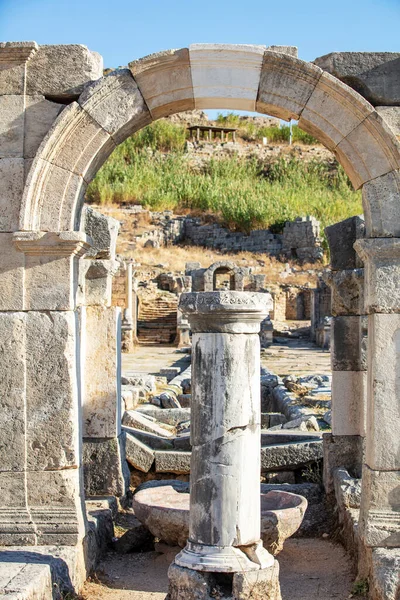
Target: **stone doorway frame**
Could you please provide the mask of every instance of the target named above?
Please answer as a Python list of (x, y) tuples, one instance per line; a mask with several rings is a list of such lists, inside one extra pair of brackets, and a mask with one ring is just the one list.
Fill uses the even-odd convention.
[[(78, 99), (63, 110), (41, 144), (28, 174), (19, 219), (19, 230), (13, 233), (14, 254), (10, 255), (9, 271), (17, 278), (22, 274), (19, 309), (12, 302), (2, 315), (4, 326), (14, 335), (17, 325), (6, 311), (19, 310), (26, 328), (20, 342), (21, 370), (29, 361), (41, 365), (35, 385), (25, 377), (21, 403), (25, 402), (25, 420), (13, 439), (12, 453), (25, 452), (25, 468), (2, 478), (11, 510), (11, 521), (17, 515), (32, 526), (24, 537), (10, 533), (10, 541), (19, 544), (74, 544), (83, 539), (86, 533), (80, 463), (81, 446), (79, 357), (78, 350), (79, 333), (76, 326), (77, 261), (91, 243), (80, 229), (80, 217), (86, 187), (106, 159), (123, 140), (156, 119), (187, 110), (213, 108), (256, 111), (286, 120), (296, 119), (303, 130), (310, 133), (333, 152), (357, 189), (362, 189), (367, 239), (357, 241), (356, 248), (366, 264), (366, 312), (369, 316), (368, 397), (363, 499), (362, 504), (362, 535), (368, 547), (388, 544), (381, 524), (396, 517), (394, 503), (400, 470), (399, 419), (399, 390), (395, 374), (399, 361), (396, 332), (400, 329), (400, 149), (397, 140), (374, 108), (356, 92), (315, 65), (259, 46), (196, 44), (187, 48), (158, 53), (130, 63), (128, 69), (119, 69), (87, 86)], [(63, 425), (51, 439), (37, 437), (38, 422), (32, 416), (51, 408), (46, 402), (46, 394), (37, 395), (50, 374), (62, 397)], [(46, 339), (52, 341), (54, 361), (61, 368), (54, 370), (41, 353), (39, 334), (46, 330)]]

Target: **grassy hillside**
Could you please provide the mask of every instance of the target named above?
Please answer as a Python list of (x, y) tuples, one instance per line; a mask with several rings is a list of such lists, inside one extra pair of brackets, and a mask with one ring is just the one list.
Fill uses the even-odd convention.
[[(262, 162), (256, 158), (234, 157), (218, 159), (212, 159), (199, 170), (191, 166), (184, 150), (187, 133), (184, 126), (161, 120), (143, 129), (120, 145), (100, 170), (88, 188), (87, 200), (98, 203), (139, 203), (153, 210), (195, 211), (214, 214), (224, 223), (233, 229), (248, 231), (254, 228), (272, 227), (278, 232), (285, 221), (307, 214), (315, 216), (324, 226), (362, 212), (360, 194), (353, 191), (346, 175), (339, 165), (313, 160), (308, 162), (289, 156), (283, 156)], [(251, 131), (245, 131), (240, 135), (256, 140), (267, 134), (268, 138), (288, 135), (285, 129), (269, 128), (267, 132), (257, 127)], [(294, 137), (305, 143), (313, 143), (312, 138), (294, 126)]]

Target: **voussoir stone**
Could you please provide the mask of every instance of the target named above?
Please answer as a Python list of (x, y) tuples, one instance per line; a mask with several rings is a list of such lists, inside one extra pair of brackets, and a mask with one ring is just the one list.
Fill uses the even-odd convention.
[(311, 64), (306, 64), (302, 61), (290, 56), (269, 51), (265, 51), (264, 55), (260, 78), (260, 82), (255, 111), (272, 115), (285, 120), (295, 119), (299, 118), (322, 74), (322, 70)]
[(73, 100), (77, 98), (87, 84), (102, 77), (103, 69), (103, 60), (100, 54), (91, 51), (84, 45), (73, 44), (69, 45), (42, 45), (28, 63), (27, 72), (27, 95), (40, 94), (60, 100)]
[(129, 67), (138, 85), (153, 118), (155, 119), (179, 112), (193, 110), (195, 106), (194, 101), (189, 52), (187, 48), (176, 50), (170, 50), (153, 54), (138, 60), (129, 63)]
[(189, 49), (193, 88), (196, 109), (203, 108), (228, 108), (254, 111), (260, 79), (260, 71), (266, 46), (247, 45), (243, 44), (238, 45), (220, 44), (192, 44)]
[(79, 104), (113, 139), (116, 144), (118, 144), (139, 129), (147, 125), (153, 120), (140, 91), (129, 69), (119, 69), (112, 72), (98, 81), (88, 86), (79, 98)]

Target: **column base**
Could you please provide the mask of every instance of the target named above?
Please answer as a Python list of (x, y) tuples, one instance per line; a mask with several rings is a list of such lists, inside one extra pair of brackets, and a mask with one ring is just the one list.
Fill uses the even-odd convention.
[(180, 566), (186, 568), (204, 572), (224, 573), (246, 572), (269, 567), (273, 565), (274, 560), (271, 554), (263, 548), (262, 543), (240, 548), (231, 546), (211, 546), (195, 543), (188, 541), (185, 548), (176, 556), (175, 563)]
[(214, 600), (221, 597), (225, 600), (281, 600), (279, 580), (279, 566), (277, 561), (273, 559), (273, 564), (269, 567), (250, 572), (218, 573), (200, 572), (196, 570), (179, 566), (174, 563), (168, 569), (169, 589), (166, 600)]

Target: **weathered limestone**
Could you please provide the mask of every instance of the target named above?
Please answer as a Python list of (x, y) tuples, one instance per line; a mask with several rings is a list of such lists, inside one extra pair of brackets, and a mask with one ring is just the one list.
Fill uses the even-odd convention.
[(264, 54), (256, 106), (255, 110), (259, 112), (269, 114), (285, 120), (298, 119), (322, 74), (322, 70), (311, 64), (304, 65), (301, 61), (288, 55), (284, 56), (267, 50)]
[(151, 113), (153, 119), (167, 116), (174, 113), (195, 109), (189, 51), (186, 47), (179, 50), (171, 50), (150, 55), (144, 58), (129, 63), (129, 67)]
[(0, 179), (2, 183), (0, 190), (0, 231), (5, 232), (10, 232), (18, 230), (20, 203), (24, 185), (24, 164), (25, 162), (23, 158), (0, 158)]
[(324, 70), (330, 73), (354, 89), (375, 106), (384, 105), (400, 106), (400, 78), (399, 73), (400, 53), (388, 52), (334, 52), (315, 59), (314, 63)]
[(128, 69), (118, 69), (87, 87), (79, 98), (79, 104), (100, 126), (104, 130), (108, 133), (117, 145), (137, 130), (149, 124), (152, 120), (151, 114), (131, 73)]
[(209, 108), (227, 108), (256, 111), (256, 102), (265, 47), (266, 46), (217, 44), (192, 44), (189, 48), (194, 100), (196, 109)]
[(116, 219), (103, 215), (89, 206), (85, 206), (82, 212), (81, 229), (89, 236), (92, 241), (92, 245), (86, 254), (86, 258), (92, 257), (98, 259), (115, 259), (116, 245), (120, 224)]
[(386, 122), (396, 136), (400, 136), (400, 106), (377, 106), (376, 109), (378, 113)]
[(106, 308), (95, 306), (88, 306), (81, 309), (83, 318), (81, 336), (84, 354), (82, 369), (82, 375), (84, 382), (82, 405), (83, 433), (83, 438), (113, 438), (121, 434), (121, 369), (120, 346), (120, 309), (116, 307)]
[(367, 237), (400, 237), (400, 205), (399, 201), (400, 191), (400, 171), (396, 170), (366, 183), (363, 187), (362, 193), (363, 199), (363, 205)]
[(33, 96), (26, 96), (25, 117), (24, 144), (24, 158), (33, 159), (42, 141), (60, 112), (64, 109), (64, 106), (48, 100), (42, 95), (37, 95)]
[[(261, 320), (266, 316), (268, 310), (264, 294), (233, 292), (183, 293), (179, 308), (188, 316), (193, 334), (191, 442), (192, 448), (189, 540), (186, 547), (175, 559), (176, 564), (193, 570), (219, 572), (235, 572), (273, 567), (273, 558), (263, 548), (260, 539), (260, 523), (257, 517), (260, 511), (259, 485), (260, 459), (259, 341), (258, 334)], [(243, 469), (243, 459), (247, 465)]]
[(328, 148), (332, 150), (362, 121), (373, 112), (373, 107), (355, 92), (327, 73), (323, 73), (320, 78), (301, 115), (299, 122), (300, 127), (313, 135), (317, 135), (320, 140)]
[(38, 48), (37, 42), (31, 42), (0, 42), (0, 95), (21, 95), (25, 93), (25, 82), (26, 72), (25, 65), (36, 52)]
[(362, 496), (360, 518), (360, 531), (364, 544), (368, 547), (400, 547), (400, 520), (399, 516), (400, 504), (400, 439), (398, 428), (400, 417), (400, 398), (398, 373), (400, 357), (400, 307), (397, 289), (399, 274), (399, 238), (391, 239), (372, 239), (358, 240), (355, 244), (356, 250), (365, 263), (366, 281), (365, 309), (369, 316), (368, 361), (369, 365), (367, 429), (365, 463), (363, 471)]
[(83, 255), (90, 246), (90, 240), (86, 234), (75, 231), (56, 233), (36, 231), (28, 232), (19, 232), (13, 233), (13, 243), (16, 249), (23, 254), (24, 279), (23, 310), (70, 310), (75, 308), (76, 298), (76, 291), (78, 283), (76, 260)]
[(85, 45), (41, 45), (29, 62), (27, 76), (27, 94), (31, 95), (40, 94), (59, 100), (70, 101), (77, 98), (87, 83), (101, 78), (103, 74), (103, 60), (100, 54), (90, 51)]
[[(367, 340), (368, 324), (364, 306), (364, 270), (360, 259), (353, 247), (355, 241), (364, 236), (364, 223), (362, 217), (353, 217), (326, 228), (331, 254), (331, 263), (332, 271), (324, 277), (326, 283), (331, 287), (332, 297), (331, 352), (332, 374), (332, 439), (324, 438), (324, 484), (327, 492), (333, 492), (333, 472), (338, 467), (342, 467), (351, 473), (360, 475), (366, 428), (367, 398)], [(359, 463), (353, 462), (356, 456)]]

